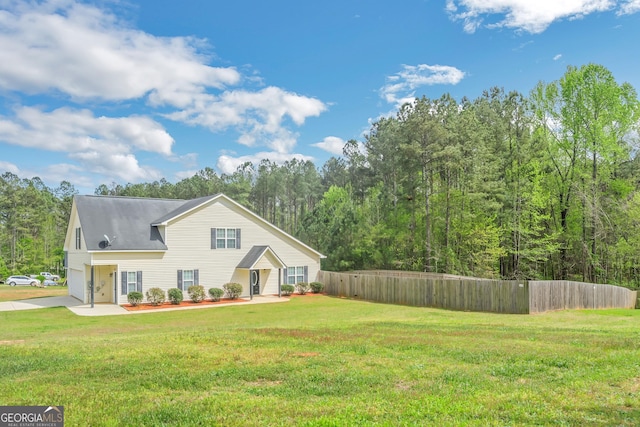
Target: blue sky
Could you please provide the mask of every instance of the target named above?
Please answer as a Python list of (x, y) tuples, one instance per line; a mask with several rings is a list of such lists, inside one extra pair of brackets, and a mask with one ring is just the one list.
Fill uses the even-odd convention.
[(345, 140), (363, 140), (372, 120), (393, 113), (402, 102), (423, 95), (434, 99), (445, 93), (473, 99), (494, 85), (526, 94), (540, 81), (558, 80), (570, 65), (578, 66), (592, 62), (606, 66), (620, 82), (627, 81), (640, 91), (640, 0), (359, 0), (311, 2), (289, 0), (216, 2), (202, 0), (52, 1), (0, 0), (0, 172), (12, 172), (23, 178), (38, 176), (52, 188), (66, 179), (82, 193), (92, 193), (99, 184), (149, 182), (163, 178), (173, 183), (209, 166), (221, 173), (231, 173), (244, 161), (310, 159), (319, 167), (332, 155), (340, 155)]

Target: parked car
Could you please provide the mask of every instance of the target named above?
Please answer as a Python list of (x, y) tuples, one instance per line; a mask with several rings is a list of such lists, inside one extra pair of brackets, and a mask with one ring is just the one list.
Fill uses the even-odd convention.
[(58, 275), (53, 274), (49, 272), (40, 272), (40, 275), (50, 280), (56, 281), (60, 279), (60, 276)]
[(21, 275), (17, 275), (15, 276), (11, 276), (6, 279), (6, 283), (10, 285), (10, 286), (23, 285), (38, 286), (41, 284), (39, 280), (27, 276)]
[(53, 280), (47, 279), (46, 278), (42, 284), (44, 286), (57, 286), (59, 283)]

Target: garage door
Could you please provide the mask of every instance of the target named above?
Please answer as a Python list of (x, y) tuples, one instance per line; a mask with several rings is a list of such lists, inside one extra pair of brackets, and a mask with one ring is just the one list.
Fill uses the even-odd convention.
[(81, 270), (69, 269), (68, 274), (67, 282), (69, 291), (69, 295), (73, 296), (81, 301), (87, 303), (84, 299), (85, 295), (84, 294), (85, 285), (84, 272)]

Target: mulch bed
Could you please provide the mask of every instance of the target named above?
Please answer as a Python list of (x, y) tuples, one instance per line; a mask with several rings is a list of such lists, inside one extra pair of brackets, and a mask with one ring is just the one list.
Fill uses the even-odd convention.
[(128, 304), (123, 305), (122, 307), (129, 311), (155, 310), (159, 309), (172, 308), (176, 308), (217, 305), (232, 303), (246, 302), (249, 300), (239, 298), (234, 300), (228, 299), (222, 299), (216, 302), (208, 300), (203, 301), (199, 303), (195, 303), (190, 301), (183, 301), (179, 304), (173, 304), (169, 302), (166, 302), (163, 304), (155, 306), (147, 303), (140, 304), (135, 306)]
[(324, 296), (327, 294), (323, 293), (316, 293), (308, 292), (307, 294), (301, 295), (297, 293), (292, 293), (294, 294), (289, 295), (289, 297), (297, 297), (316, 296)]
[[(202, 306), (207, 306), (232, 303), (247, 302), (251, 300), (247, 299), (239, 298), (234, 300), (228, 299), (222, 299), (217, 302), (206, 300), (199, 303), (194, 303), (190, 301), (183, 301), (179, 304), (173, 304), (169, 302), (160, 305), (154, 306), (148, 303), (143, 303), (133, 307), (131, 304), (125, 304), (121, 306), (129, 311), (155, 310), (169, 308), (193, 307)], [(289, 298), (294, 297), (321, 296), (327, 295), (323, 293), (313, 293), (309, 292), (304, 295), (294, 293), (288, 296)], [(288, 297), (283, 295), (284, 299)]]

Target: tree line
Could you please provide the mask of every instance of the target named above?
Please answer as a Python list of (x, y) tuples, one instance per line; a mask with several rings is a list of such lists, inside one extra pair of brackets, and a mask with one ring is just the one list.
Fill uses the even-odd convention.
[[(164, 180), (148, 183), (99, 185), (94, 194), (188, 199), (223, 192), (267, 220), (327, 255), (322, 268), (329, 270), (370, 269), (400, 269), (513, 279), (567, 279), (634, 286), (640, 285), (640, 158), (638, 154), (639, 103), (636, 91), (628, 83), (619, 84), (604, 66), (592, 64), (569, 68), (558, 81), (540, 83), (527, 95), (492, 87), (475, 100), (457, 100), (446, 94), (437, 99), (419, 98), (401, 107), (395, 116), (382, 118), (373, 123), (363, 142), (352, 140), (345, 145), (343, 156), (330, 158), (320, 169), (311, 162), (294, 159), (279, 165), (269, 160), (241, 165), (233, 174), (218, 174), (209, 167), (175, 184)], [(8, 173), (0, 178), (2, 199), (0, 207), (0, 273), (50, 265), (60, 254), (74, 187), (64, 181), (58, 189), (50, 190), (38, 179), (22, 180)]]

